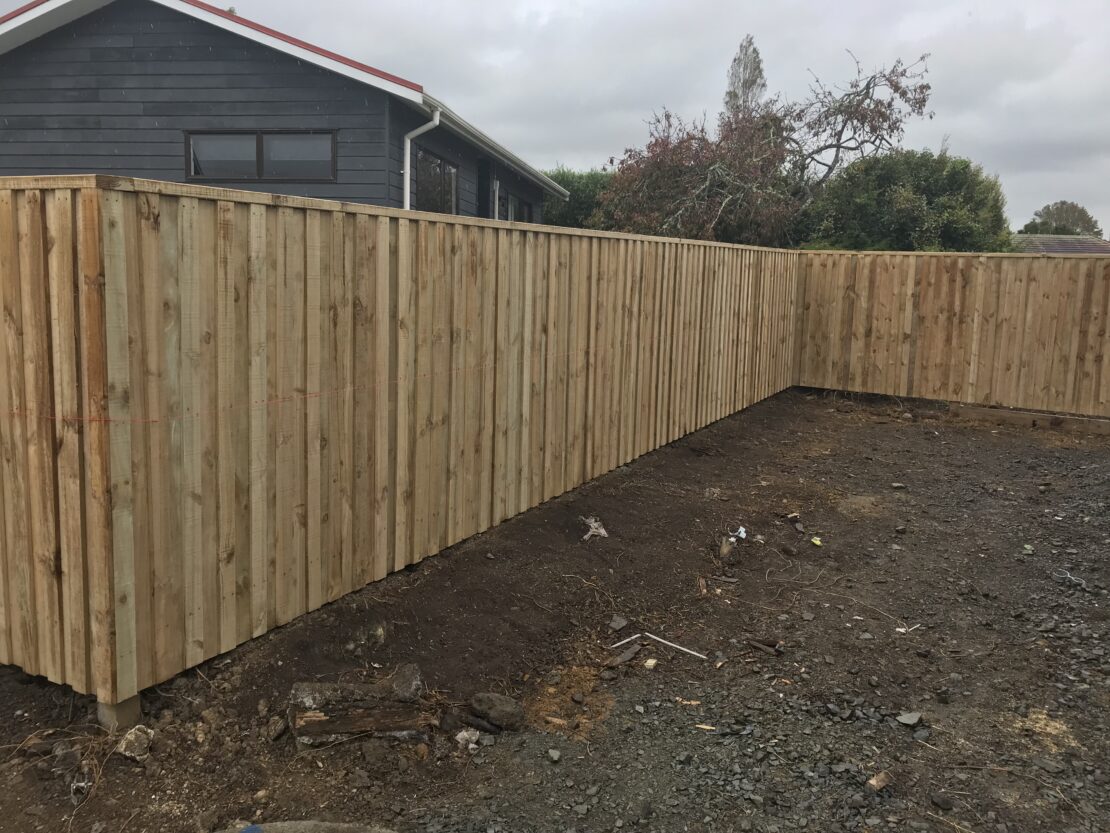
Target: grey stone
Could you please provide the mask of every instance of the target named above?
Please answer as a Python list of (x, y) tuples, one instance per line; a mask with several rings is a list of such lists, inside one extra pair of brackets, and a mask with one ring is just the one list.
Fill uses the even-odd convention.
[(372, 786), (372, 781), (368, 773), (363, 770), (356, 769), (351, 774), (351, 785), (357, 788), (367, 788)]
[(561, 759), (561, 751), (557, 749), (553, 748), (547, 751), (547, 755), (549, 759), (552, 763), (558, 763)]
[(613, 616), (608, 626), (611, 631), (618, 632), (624, 629), (630, 623), (625, 617), (618, 615)]
[(154, 732), (146, 726), (140, 725), (130, 730), (119, 743), (116, 751), (123, 756), (140, 763), (146, 761), (151, 753), (151, 747), (154, 737)]
[(1058, 774), (1064, 772), (1065, 766), (1060, 762), (1055, 760), (1044, 758), (1037, 758), (1034, 762), (1037, 767), (1051, 774)]
[(642, 646), (637, 643), (634, 643), (618, 656), (607, 661), (606, 665), (611, 668), (617, 667), (631, 661), (640, 651)]
[(475, 714), (497, 727), (512, 731), (518, 730), (523, 727), (525, 719), (524, 710), (520, 703), (513, 698), (497, 693), (487, 692), (476, 694), (471, 698), (470, 707)]
[(425, 687), (419, 667), (415, 664), (409, 663), (398, 667), (389, 679), (389, 684), (395, 697), (401, 702), (414, 703), (419, 701)]
[(265, 729), (265, 737), (272, 742), (276, 741), (284, 735), (288, 728), (288, 724), (284, 718), (275, 715), (269, 720)]
[(52, 750), (54, 765), (56, 770), (65, 771), (76, 769), (81, 763), (81, 754), (73, 745), (69, 740), (60, 740), (53, 745)]
[(911, 726), (916, 726), (922, 721), (922, 714), (919, 712), (907, 712), (897, 716), (896, 720), (903, 725), (913, 727)]
[(935, 806), (944, 811), (949, 811), (953, 809), (955, 805), (953, 799), (948, 795), (941, 793), (932, 793), (930, 796), (930, 800)]

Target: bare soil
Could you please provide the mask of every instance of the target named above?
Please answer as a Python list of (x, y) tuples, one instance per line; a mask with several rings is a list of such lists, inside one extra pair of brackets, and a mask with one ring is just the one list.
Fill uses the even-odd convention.
[[(94, 724), (92, 700), (9, 669), (0, 672), (0, 831), (212, 831), (246, 822), (307, 819), (375, 823), (400, 831), (905, 831), (1110, 831), (1110, 440), (955, 421), (941, 406), (793, 391), (696, 433), (144, 694), (145, 721), (154, 731), (153, 753), (144, 765), (126, 759)], [(279, 729), (290, 687), (297, 680), (368, 682), (409, 661), (419, 664), (438, 705), (462, 704), (474, 691), (500, 691), (522, 698), (530, 725), (523, 731), (484, 738), (476, 753), (458, 748), (450, 733), (438, 732), (427, 745), (363, 739), (307, 751)], [(706, 655), (705, 661), (650, 641), (634, 659), (611, 670), (609, 644), (646, 631)], [(611, 537), (584, 541), (583, 516), (599, 516)], [(721, 559), (720, 538), (743, 525), (749, 537)], [(631, 621), (618, 635), (607, 626), (615, 613)], [(875, 793), (866, 782), (884, 771), (890, 783)]]

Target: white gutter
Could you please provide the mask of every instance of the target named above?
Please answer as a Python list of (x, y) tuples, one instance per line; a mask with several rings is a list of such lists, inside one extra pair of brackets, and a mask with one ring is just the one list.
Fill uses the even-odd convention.
[(412, 178), (410, 174), (411, 158), (411, 143), (413, 139), (435, 128), (440, 124), (441, 110), (437, 108), (433, 111), (431, 121), (405, 134), (404, 139), (403, 184), (403, 209), (407, 210), (411, 209), (411, 192)]
[(424, 107), (432, 111), (442, 111), (444, 126), (470, 142), (486, 150), (489, 154), (544, 190), (565, 200), (569, 199), (569, 192), (506, 148), (463, 119), (440, 101), (425, 93), (423, 97)]

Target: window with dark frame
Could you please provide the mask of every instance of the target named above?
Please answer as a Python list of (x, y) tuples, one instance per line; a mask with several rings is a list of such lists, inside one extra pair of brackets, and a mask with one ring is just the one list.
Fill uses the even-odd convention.
[(507, 219), (511, 221), (525, 222), (529, 223), (533, 222), (533, 207), (531, 203), (515, 195), (510, 195), (508, 206), (508, 215)]
[(415, 174), (413, 207), (415, 210), (448, 214), (458, 214), (458, 166), (416, 144), (414, 148), (415, 164)]
[(247, 180), (323, 182), (336, 180), (335, 137), (334, 132), (243, 131), (231, 132), (189, 133), (186, 138), (187, 178), (213, 181), (224, 180), (234, 181)]

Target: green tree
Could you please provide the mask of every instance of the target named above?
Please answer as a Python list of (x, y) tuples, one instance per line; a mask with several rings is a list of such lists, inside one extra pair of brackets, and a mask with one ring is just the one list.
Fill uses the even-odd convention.
[(568, 191), (571, 196), (566, 201), (550, 196), (546, 198), (544, 208), (544, 222), (552, 225), (581, 228), (602, 228), (603, 226), (596, 214), (601, 192), (607, 187), (612, 176), (610, 172), (597, 169), (578, 171), (560, 166), (553, 170), (546, 172), (547, 176)]
[(689, 122), (665, 108), (650, 120), (647, 145), (627, 149), (621, 159), (612, 159), (616, 174), (601, 195), (599, 213), (607, 228), (650, 234), (765, 245), (791, 245), (799, 213), (822, 189), (825, 183), (850, 162), (896, 147), (910, 118), (926, 117), (930, 90), (924, 56), (909, 65), (900, 59), (870, 72), (855, 60), (855, 74), (840, 84), (828, 85), (814, 77), (808, 96), (796, 101), (780, 95), (767, 97), (761, 60), (751, 38), (745, 38), (730, 69), (723, 111), (714, 126), (704, 120)]
[(749, 34), (744, 37), (730, 66), (724, 100), (725, 112), (730, 114), (749, 113), (756, 110), (766, 95), (767, 87), (761, 56), (752, 36)]
[(945, 150), (937, 154), (928, 151), (897, 150), (853, 162), (830, 180), (804, 214), (799, 232), (809, 247), (872, 250), (938, 251), (1005, 251), (1011, 248), (1003, 193), (999, 181), (969, 160), (949, 155)]
[(1100, 238), (1104, 235), (1098, 222), (1085, 207), (1071, 201), (1062, 200), (1047, 205), (1034, 212), (1034, 217), (1021, 229), (1021, 233), (1039, 234), (1088, 235)]

